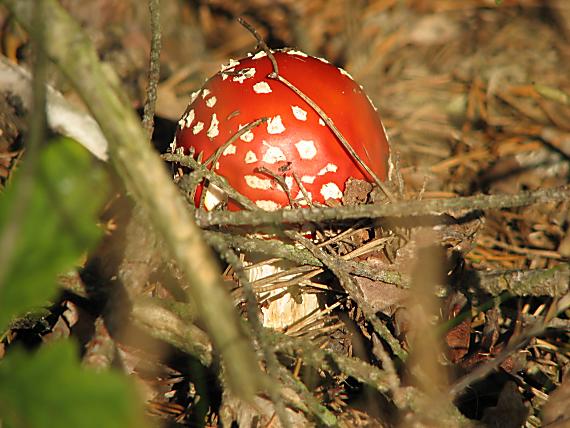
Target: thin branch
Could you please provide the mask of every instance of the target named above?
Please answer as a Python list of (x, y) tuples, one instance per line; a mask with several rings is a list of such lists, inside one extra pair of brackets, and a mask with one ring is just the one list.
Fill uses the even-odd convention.
[[(202, 165), (206, 168), (211, 165), (210, 170), (214, 172), (218, 161), (227, 147), (228, 147), (240, 137), (250, 130), (267, 121), (267, 118), (259, 118), (249, 123), (235, 133), (220, 146), (216, 149), (212, 155), (202, 162), (200, 158), (203, 154), (203, 152), (199, 153), (198, 156), (197, 163)], [(209, 181), (206, 177), (206, 183), (203, 184), (205, 191), (202, 191), (198, 207), (203, 207), (206, 196)], [(192, 173), (193, 179), (196, 180), (196, 186), (203, 181), (204, 175), (199, 172), (201, 171), (194, 170)], [(229, 190), (232, 194), (237, 194), (236, 190), (228, 184)], [(193, 194), (194, 194), (197, 187), (194, 187)], [(244, 197), (244, 201), (248, 198)], [(257, 208), (255, 205), (251, 205), (251, 207), (255, 206)]]
[(217, 148), (215, 152), (203, 162), (203, 165), (207, 167), (211, 164), (215, 167), (215, 164), (228, 146), (233, 143), (240, 137), (250, 130), (268, 121), (268, 118), (262, 117), (251, 122), (246, 125), (239, 130), (234, 134), (225, 142), (221, 146)]
[(254, 168), (254, 172), (268, 176), (278, 184), (286, 195), (289, 202), (289, 206), (292, 207), (296, 206), (296, 205), (292, 197), (291, 192), (285, 180), (284, 176), (280, 175), (277, 173), (263, 166)]
[(275, 346), (276, 350), (301, 357), (302, 357), (304, 362), (318, 370), (327, 370), (336, 371), (337, 368), (342, 373), (353, 377), (359, 381), (372, 387), (382, 394), (388, 394), (391, 389), (388, 381), (386, 372), (359, 359), (342, 355), (340, 353), (320, 348), (305, 340), (291, 337), (284, 334), (266, 331), (267, 339)]
[[(250, 281), (245, 272), (243, 263), (238, 256), (228, 245), (224, 239), (210, 239), (209, 242), (213, 245), (224, 260), (232, 266), (238, 278), (244, 292), (248, 317), (248, 320), (252, 328), (266, 363), (267, 371), (273, 382), (278, 381), (280, 365), (273, 350), (264, 339), (263, 333), (263, 326), (258, 315), (258, 303)], [(285, 428), (291, 427), (289, 421), (286, 411), (285, 405), (278, 389), (275, 384), (272, 383), (267, 385), (268, 394), (275, 407), (275, 411), (281, 424)]]
[[(145, 330), (154, 338), (161, 340), (194, 357), (200, 361), (204, 366), (209, 367), (214, 359), (212, 345), (208, 336), (200, 329), (192, 323), (193, 314), (190, 314), (182, 320), (177, 316), (157, 299), (139, 298), (133, 302), (133, 307), (130, 316), (130, 318), (134, 325)], [(177, 306), (181, 307), (182, 303)]]
[(328, 115), (319, 107), (317, 103), (279, 73), (278, 64), (272, 51), (265, 42), (254, 27), (240, 16), (237, 21), (246, 28), (256, 39), (260, 48), (267, 54), (272, 64), (273, 72), (268, 75), (268, 78), (280, 81), (308, 104), (320, 117), (324, 121), (344, 147), (358, 164), (361, 165), (391, 202), (396, 201), (391, 193), (380, 179), (356, 152), (350, 144), (334, 124)]
[(0, 290), (4, 285), (17, 250), (20, 233), (30, 201), (37, 178), (36, 171), (39, 160), (39, 151), (46, 132), (46, 105), (47, 93), (46, 89), (47, 67), (47, 56), (44, 48), (46, 27), (44, 15), (47, 8), (44, 0), (40, 0), (35, 3), (35, 7), (29, 16), (33, 27), (30, 32), (33, 50), (32, 106), (29, 116), (30, 133), (27, 143), (27, 151), (24, 164), (20, 173), (17, 196), (9, 208), (6, 216), (5, 227), (0, 232), (0, 277)]
[(190, 156), (179, 154), (174, 154), (168, 153), (161, 156), (164, 160), (177, 163), (181, 165), (193, 169), (193, 174), (198, 174), (207, 179), (212, 184), (220, 188), (232, 199), (246, 209), (253, 211), (259, 211), (260, 209), (248, 198), (237, 191), (227, 183), (226, 179), (209, 170), (202, 164)]
[[(134, 303), (133, 318), (137, 325), (141, 326), (155, 337), (159, 338), (183, 351), (187, 352), (204, 360), (206, 367), (210, 364), (212, 356), (211, 346), (206, 336), (196, 335), (196, 331), (187, 329), (194, 321), (195, 315), (190, 308), (186, 305), (166, 299), (146, 298), (138, 298)], [(269, 329), (263, 329), (263, 340), (276, 350), (288, 354), (302, 356), (306, 363), (318, 369), (340, 370), (341, 372), (373, 387), (383, 393), (389, 392), (390, 388), (384, 371), (354, 357), (343, 356), (334, 351), (321, 349), (315, 344), (305, 340), (288, 336)], [(200, 346), (201, 352), (195, 353), (196, 345)], [(189, 343), (185, 343), (188, 339)]]
[[(324, 267), (324, 264), (309, 251), (303, 248), (299, 248), (293, 245), (286, 244), (278, 240), (267, 240), (250, 237), (244, 237), (239, 235), (210, 231), (205, 231), (206, 240), (219, 236), (225, 240), (225, 242), (233, 248), (246, 253), (256, 252), (264, 254), (270, 257), (276, 257), (292, 261), (300, 265), (305, 265), (317, 267)], [(395, 271), (382, 271), (375, 267), (368, 266), (367, 264), (350, 260), (352, 256), (350, 253), (341, 258), (337, 258), (336, 262), (339, 266), (350, 274), (388, 283), (407, 288), (410, 280), (404, 275)]]
[(303, 196), (303, 198), (308, 206), (312, 206), (314, 205), (304, 185), (295, 171), (294, 172), (293, 170), (292, 175)]
[(271, 76), (268, 76), (277, 80), (284, 84), (314, 109), (315, 111), (331, 130), (343, 146), (357, 162), (370, 176), (390, 201), (395, 202), (396, 200), (387, 187), (374, 172), (356, 152), (350, 144), (338, 129), (332, 120), (316, 103), (293, 84), (281, 75)]
[(144, 107), (142, 126), (146, 130), (149, 140), (152, 138), (154, 123), (154, 115), (157, 97), (157, 88), (160, 75), (160, 62), (161, 40), (160, 13), (160, 0), (148, 0), (148, 4), (150, 16), (151, 40), (150, 58), (148, 78), (147, 97)]
[(525, 347), (532, 338), (543, 333), (547, 326), (542, 319), (519, 335), (515, 337), (511, 338), (507, 346), (498, 356), (484, 364), (477, 367), (469, 373), (458, 380), (449, 390), (450, 397), (453, 399), (457, 398), (467, 387), (478, 380), (482, 379), (499, 367), (502, 362), (504, 361), (514, 352)]
[[(223, 287), (219, 270), (211, 250), (206, 244), (180, 193), (164, 169), (164, 165), (148, 144), (142, 144), (147, 138), (134, 111), (128, 105), (127, 97), (118, 84), (119, 79), (114, 75), (109, 78), (109, 70), (103, 70), (96, 51), (80, 27), (56, 0), (45, 0), (44, 22), (49, 22), (46, 31), (45, 47), (47, 54), (75, 88), (98, 122), (110, 144), (109, 153), (112, 164), (123, 180), (129, 192), (147, 214), (157, 232), (163, 239), (189, 285), (185, 290), (193, 302), (216, 302), (197, 305), (200, 317), (217, 350), (224, 360), (225, 374), (229, 385), (238, 396), (249, 398), (262, 386), (262, 374), (255, 354), (242, 328), (230, 297)], [(32, 18), (37, 2), (33, 0), (3, 0), (25, 29), (34, 28)]]
[(469, 293), (475, 292), (489, 294), (493, 296), (498, 296), (506, 291), (513, 296), (538, 296), (561, 297), (567, 294), (569, 290), (570, 276), (570, 268), (568, 264), (562, 264), (546, 269), (517, 270), (481, 272), (482, 271), (466, 271), (459, 282), (462, 289)]
[(253, 26), (242, 17), (238, 17), (238, 22), (248, 30), (254, 37), (257, 41), (259, 49), (260, 48), (267, 54), (272, 64), (272, 67), (275, 74), (278, 75), (279, 73), (278, 65), (273, 54), (272, 50), (268, 47), (266, 43)]
[(326, 254), (313, 243), (298, 232), (288, 232), (291, 236), (303, 245), (317, 258), (331, 270), (339, 280), (342, 286), (350, 296), (358, 305), (379, 336), (383, 338), (390, 347), (394, 354), (402, 361), (406, 360), (407, 354), (403, 349), (398, 341), (393, 336), (389, 330), (377, 317), (374, 310), (364, 297), (352, 278), (339, 265), (340, 258), (331, 256)]
[[(340, 372), (344, 375), (353, 377), (359, 381), (373, 388), (394, 402), (399, 409), (407, 411), (415, 406), (422, 393), (414, 387), (407, 387), (398, 398), (392, 396), (394, 389), (394, 373), (392, 368), (387, 371), (365, 362), (357, 358), (346, 356), (328, 349), (322, 349), (315, 343), (302, 339), (293, 337), (267, 329), (262, 329), (263, 341), (278, 352), (303, 358), (304, 363), (319, 371), (326, 370), (332, 373)], [(152, 298), (140, 298), (134, 304), (133, 320), (136, 324), (143, 328), (154, 337), (163, 340), (181, 350), (197, 357), (208, 367), (213, 355), (211, 346), (206, 335), (193, 325), (195, 315), (191, 309), (186, 305), (169, 300)], [(307, 406), (318, 419), (326, 425), (333, 420), (330, 413), (312, 406), (319, 404), (307, 402)], [(304, 385), (299, 383), (295, 390), (304, 389)], [(453, 415), (461, 418), (458, 412), (450, 409)], [(310, 400), (310, 395), (305, 397)]]
[(294, 245), (286, 244), (278, 240), (270, 240), (224, 233), (211, 231), (204, 231), (205, 235), (209, 240), (209, 237), (219, 237), (223, 239), (234, 249), (238, 249), (242, 252), (249, 253), (256, 252), (264, 254), (270, 257), (274, 257), (281, 258), (292, 261), (300, 265), (308, 265), (318, 267), (324, 266), (321, 262), (305, 249), (295, 247)]
[(280, 375), (283, 383), (295, 391), (296, 393), (307, 407), (307, 414), (317, 420), (322, 426), (329, 427), (334, 427), (338, 426), (338, 421), (334, 414), (330, 411), (310, 392), (305, 384), (296, 378), (287, 370), (281, 366)]
[(518, 207), (536, 204), (564, 201), (570, 199), (570, 185), (562, 187), (521, 192), (516, 194), (481, 195), (449, 199), (419, 200), (397, 202), (390, 204), (374, 204), (328, 208), (320, 208), (284, 209), (268, 212), (214, 212), (196, 211), (196, 217), (198, 225), (203, 228), (215, 226), (249, 226), (253, 227), (266, 225), (301, 224), (309, 222), (324, 222), (350, 220), (367, 218), (374, 219), (389, 217), (410, 217), (434, 214), (457, 210), (497, 209)]

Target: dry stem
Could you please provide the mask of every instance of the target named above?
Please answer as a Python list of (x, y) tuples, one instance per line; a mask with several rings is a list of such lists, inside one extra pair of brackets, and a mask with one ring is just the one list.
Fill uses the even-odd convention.
[(533, 191), (525, 191), (515, 194), (482, 195), (444, 199), (403, 201), (390, 204), (374, 204), (328, 208), (322, 208), (314, 207), (310, 208), (279, 210), (268, 212), (213, 212), (197, 211), (196, 216), (198, 225), (203, 228), (215, 226), (255, 226), (298, 224), (313, 222), (323, 222), (349, 220), (368, 218), (373, 219), (388, 217), (408, 217), (434, 214), (457, 210), (497, 209), (519, 207), (528, 205), (563, 201), (570, 198), (570, 185), (556, 188), (544, 189)]
[(395, 199), (389, 190), (379, 178), (357, 153), (343, 135), (334, 124), (334, 123), (326, 113), (318, 104), (288, 80), (279, 74), (278, 64), (272, 51), (263, 40), (254, 27), (241, 17), (237, 21), (246, 28), (256, 39), (260, 48), (266, 53), (272, 64), (273, 72), (268, 75), (268, 78), (277, 80), (285, 85), (310, 106), (328, 126), (342, 145), (358, 163), (370, 176), (392, 203)]
[[(224, 359), (229, 386), (242, 397), (251, 397), (262, 384), (260, 369), (251, 345), (240, 326), (239, 319), (234, 307), (221, 282), (221, 275), (210, 250), (204, 241), (183, 199), (167, 174), (160, 159), (145, 142), (147, 138), (136, 115), (128, 105), (127, 98), (119, 85), (117, 77), (102, 69), (97, 53), (80, 27), (55, 0), (45, 0), (43, 21), (50, 23), (46, 30), (45, 52), (73, 85), (96, 119), (110, 144), (109, 153), (113, 165), (121, 177), (132, 196), (147, 213), (157, 232), (163, 239), (190, 285), (186, 291), (194, 302), (216, 302), (212, 305), (198, 304), (200, 315), (213, 342)], [(5, 0), (4, 2), (26, 29), (33, 28), (32, 15), (37, 2), (30, 0)]]
[(157, 97), (157, 88), (160, 75), (161, 30), (160, 25), (160, 0), (148, 0), (148, 4), (150, 16), (151, 36), (151, 43), (150, 58), (148, 76), (147, 98), (144, 107), (142, 126), (146, 130), (149, 140), (152, 138), (154, 123), (154, 115)]

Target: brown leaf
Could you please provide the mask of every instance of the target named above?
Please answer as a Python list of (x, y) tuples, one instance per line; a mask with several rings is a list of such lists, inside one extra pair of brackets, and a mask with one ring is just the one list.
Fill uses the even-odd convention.
[(522, 397), (518, 390), (517, 384), (509, 380), (504, 386), (499, 396), (497, 406), (486, 409), (482, 420), (487, 427), (508, 428), (518, 428), (524, 425), (529, 410), (524, 405)]
[(483, 332), (483, 336), (481, 340), (481, 348), (487, 350), (492, 353), (499, 337), (499, 320), (500, 312), (498, 308), (494, 308), (489, 310), (485, 313), (486, 317), (486, 321)]
[(70, 329), (65, 320), (62, 316), (60, 316), (52, 328), (52, 331), (42, 336), (43, 343), (48, 343), (70, 337)]
[(446, 335), (445, 338), (448, 348), (448, 354), (451, 361), (455, 363), (462, 359), (467, 353), (469, 349), (471, 326), (471, 320), (466, 319), (449, 330)]
[(360, 288), (364, 296), (365, 301), (370, 304), (373, 309), (377, 312), (381, 312), (389, 316), (393, 315), (396, 309), (403, 306), (406, 300), (409, 296), (409, 290), (401, 288), (396, 285), (361, 277), (355, 277), (356, 283)]
[(345, 189), (342, 200), (343, 205), (360, 205), (366, 203), (372, 190), (372, 184), (366, 181), (350, 178), (345, 184)]
[(544, 426), (550, 425), (562, 427), (570, 425), (570, 417), (568, 413), (568, 406), (570, 402), (570, 376), (566, 375), (562, 383), (549, 397), (548, 401), (544, 406), (542, 412), (543, 419), (542, 421)]
[[(469, 349), (471, 329), (471, 317), (468, 317), (448, 330), (445, 336), (445, 341), (448, 347), (448, 355), (450, 360), (454, 363), (456, 363), (466, 355)], [(466, 309), (467, 300), (464, 295), (458, 292), (453, 292), (447, 298), (444, 307), (444, 312), (446, 319), (451, 320), (457, 316)]]

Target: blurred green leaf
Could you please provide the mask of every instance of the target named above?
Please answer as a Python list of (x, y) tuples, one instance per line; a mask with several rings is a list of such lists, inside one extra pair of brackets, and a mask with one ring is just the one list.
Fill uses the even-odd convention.
[(109, 372), (97, 373), (80, 365), (75, 347), (72, 342), (64, 341), (44, 346), (32, 355), (20, 349), (13, 349), (0, 363), (0, 419), (3, 427), (10, 428), (76, 427), (89, 428), (124, 428), (144, 426), (142, 407), (137, 399), (135, 389), (128, 379), (117, 373)]
[[(4, 280), (0, 285), (0, 332), (14, 316), (43, 304), (54, 295), (56, 288), (56, 275), (70, 268), (77, 262), (84, 251), (95, 243), (101, 234), (96, 225), (96, 219), (107, 190), (106, 176), (101, 166), (97, 165), (90, 154), (74, 141), (66, 138), (58, 138), (43, 149), (33, 179), (33, 184), (24, 215), (15, 220), (19, 223), (17, 239), (13, 246), (2, 250), (11, 252)], [(0, 198), (0, 234), (4, 233), (11, 227), (16, 227), (13, 222), (9, 225), (10, 211), (16, 198), (21, 197), (17, 173), (13, 184)]]

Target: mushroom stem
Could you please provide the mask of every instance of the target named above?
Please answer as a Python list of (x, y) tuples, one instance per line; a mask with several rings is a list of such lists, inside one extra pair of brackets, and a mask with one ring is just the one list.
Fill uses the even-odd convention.
[[(264, 327), (281, 331), (285, 331), (290, 327), (309, 315), (319, 309), (319, 302), (316, 294), (305, 292), (298, 286), (292, 286), (289, 284), (281, 288), (277, 288), (270, 291), (262, 291), (256, 293), (261, 304), (262, 322)], [(249, 281), (253, 284), (255, 290), (255, 282), (267, 278), (280, 272), (283, 272), (297, 266), (291, 262), (286, 260), (281, 260), (271, 263), (267, 263), (267, 258), (263, 256), (249, 256), (250, 267), (245, 272)], [(275, 280), (274, 286), (282, 282), (287, 282), (293, 275), (286, 275)], [(310, 284), (306, 279), (299, 284), (304, 286)]]

